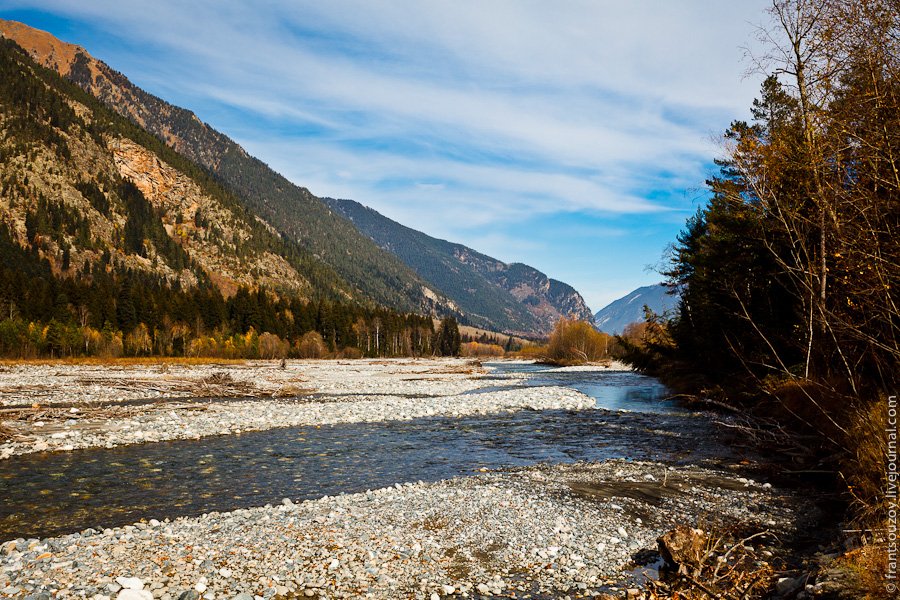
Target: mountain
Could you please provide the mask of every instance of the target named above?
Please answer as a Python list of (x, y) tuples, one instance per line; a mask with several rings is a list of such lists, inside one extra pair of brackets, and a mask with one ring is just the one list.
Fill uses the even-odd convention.
[[(452, 314), (484, 328), (530, 335), (546, 333), (561, 314), (591, 320), (591, 313), (576, 290), (526, 265), (504, 263), (460, 245), (443, 242), (384, 219), (385, 236), (375, 236), (362, 225), (378, 219), (358, 219), (353, 223), (333, 200), (329, 204), (281, 176), (225, 135), (202, 122), (193, 112), (172, 105), (132, 84), (126, 77), (88, 54), (83, 48), (60, 41), (48, 33), (11, 21), (0, 20), (0, 35), (23, 47), (33, 60), (80, 87), (111, 110), (156, 138), (136, 142), (137, 134), (111, 146), (120, 176), (134, 182), (149, 201), (173, 207), (163, 220), (169, 234), (192, 236), (191, 215), (197, 215), (190, 203), (175, 210), (180, 183), (169, 180), (171, 166), (216, 189), (252, 226), (271, 234), (273, 244), (281, 241), (298, 263), (297, 274), (252, 266), (252, 272), (269, 272), (273, 275), (259, 275), (259, 282), (274, 287), (279, 280), (296, 282), (295, 287), (308, 295), (319, 289), (324, 295), (421, 314)], [(240, 280), (236, 268), (216, 269), (210, 259), (201, 265), (210, 278), (222, 278), (223, 289), (252, 283), (248, 275)], [(210, 231), (219, 225), (212, 208), (208, 216), (201, 210), (195, 223), (208, 223)], [(158, 155), (159, 169), (133, 142)], [(219, 246), (219, 260), (230, 254), (227, 248)], [(107, 192), (101, 181), (98, 189)]]
[(343, 215), (381, 248), (396, 255), (432, 287), (451, 299), (472, 324), (509, 332), (528, 333), (548, 333), (558, 318), (563, 316), (592, 321), (593, 317), (580, 294), (569, 285), (550, 278), (530, 266), (518, 263), (507, 264), (462, 245), (435, 238), (400, 224), (355, 201), (324, 199), (332, 210)]
[(382, 250), (345, 219), (335, 214), (308, 190), (295, 185), (252, 156), (231, 139), (205, 124), (192, 112), (172, 105), (134, 85), (122, 74), (90, 56), (83, 48), (62, 42), (50, 34), (13, 21), (0, 20), (0, 33), (26, 50), (36, 62), (56, 72), (100, 100), (110, 108), (153, 134), (178, 153), (200, 166), (229, 191), (248, 212), (257, 215), (277, 231), (299, 245), (349, 285), (351, 295), (400, 310), (424, 312), (452, 312), (451, 303), (430, 289), (412, 270), (393, 255)]
[(639, 288), (619, 299), (614, 301), (594, 314), (595, 326), (601, 331), (611, 334), (621, 334), (626, 326), (631, 323), (644, 321), (644, 305), (648, 306), (654, 313), (659, 314), (674, 310), (677, 305), (678, 297), (667, 294), (668, 288), (661, 284), (658, 284)]
[(316, 357), (328, 353), (341, 356), (415, 356), (432, 354), (432, 317), (400, 312), (374, 305), (318, 257), (253, 213), (208, 173), (59, 74), (35, 63), (26, 51), (9, 39), (0, 38), (0, 356), (18, 358), (81, 356), (176, 355), (236, 358)]
[(268, 223), (248, 212), (235, 197), (190, 162), (129, 121), (111, 111), (90, 96), (52, 72), (38, 66), (14, 43), (0, 38), (0, 219), (12, 241), (49, 264), (56, 276), (77, 277), (100, 263), (108, 270), (143, 272), (178, 288), (190, 288), (206, 281), (227, 298), (241, 287), (265, 287), (273, 291), (308, 299), (318, 297), (351, 300), (353, 289), (328, 266), (294, 242), (282, 238)]

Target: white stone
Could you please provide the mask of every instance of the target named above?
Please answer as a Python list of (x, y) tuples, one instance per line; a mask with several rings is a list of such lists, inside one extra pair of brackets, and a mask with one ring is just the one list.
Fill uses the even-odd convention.
[(125, 589), (141, 590), (144, 588), (144, 584), (141, 579), (134, 577), (127, 577), (121, 576), (117, 577), (115, 581)]
[(152, 593), (147, 590), (140, 590), (127, 588), (121, 590), (117, 596), (117, 600), (154, 600)]

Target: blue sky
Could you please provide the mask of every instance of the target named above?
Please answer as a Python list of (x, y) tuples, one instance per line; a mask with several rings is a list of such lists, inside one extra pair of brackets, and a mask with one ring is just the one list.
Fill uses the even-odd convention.
[(190, 110), (284, 175), (318, 195), (355, 199), (402, 223), (435, 236), (465, 244), (505, 261), (525, 262), (577, 288), (594, 310), (640, 286), (661, 280), (653, 270), (687, 218), (705, 198), (703, 184), (719, 151), (718, 136), (733, 119), (746, 118), (761, 77), (747, 74), (746, 46), (752, 46), (755, 25), (765, 21), (766, 0), (602, 1), (307, 2), (299, 1), (235, 2), (231, 0), (80, 1), (54, 0), (39, 2), (0, 0), (0, 17), (22, 21), (80, 45), (148, 91)]

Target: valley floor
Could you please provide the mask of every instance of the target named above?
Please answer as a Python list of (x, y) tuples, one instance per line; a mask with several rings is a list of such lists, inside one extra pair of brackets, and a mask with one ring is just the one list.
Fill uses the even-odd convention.
[[(562, 387), (518, 390), (490, 390), (498, 382), (483, 377), (488, 373), (479, 363), (460, 359), (400, 359), (390, 360), (318, 361), (290, 361), (283, 370), (277, 361), (254, 361), (243, 364), (184, 365), (180, 364), (102, 366), (90, 364), (11, 365), (0, 370), (0, 419), (8, 429), (8, 438), (0, 444), (0, 458), (35, 452), (114, 446), (238, 433), (281, 427), (402, 420), (439, 416), (453, 417), (521, 410), (584, 409), (592, 407), (596, 401), (574, 390)], [(522, 377), (503, 380), (509, 386), (522, 382)]]
[[(740, 460), (720, 447), (706, 418), (697, 415), (633, 414), (596, 410), (596, 399), (562, 383), (608, 369), (611, 377), (641, 377), (600, 367), (555, 369), (559, 385), (524, 386), (527, 372), (498, 375), (491, 369), (462, 359), (410, 360), (290, 361), (283, 370), (277, 362), (211, 365), (9, 365), (0, 372), (0, 397), (10, 437), (0, 447), (0, 479), (10, 494), (17, 481), (13, 461), (64, 454), (71, 449), (142, 444), (109, 452), (133, 453), (158, 441), (209, 436), (286, 427), (395, 421), (427, 422), (426, 429), (466, 427), (519, 427), (514, 431), (547, 437), (554, 453), (530, 466), (477, 470), (476, 475), (410, 483), (301, 501), (286, 498), (278, 504), (168, 519), (148, 512), (134, 525), (95, 528), (44, 539), (17, 539), (0, 544), (0, 597), (40, 599), (77, 598), (132, 600), (248, 600), (281, 597), (341, 598), (548, 597), (584, 597), (623, 592), (633, 581), (634, 558), (656, 547), (656, 538), (678, 524), (734, 527), (789, 538), (809, 511), (803, 501), (764, 482), (740, 476)], [(603, 461), (579, 461), (580, 443), (603, 447), (623, 434), (639, 451)], [(43, 518), (20, 505), (19, 513), (5, 515), (7, 523), (33, 523)], [(527, 413), (531, 420), (497, 423), (498, 416)], [(579, 429), (554, 429), (553, 422), (581, 419)], [(515, 447), (504, 447), (500, 462), (517, 455)], [(753, 550), (761, 557), (772, 556), (764, 543)], [(155, 471), (166, 465), (143, 459)], [(83, 450), (84, 461), (100, 450)], [(275, 453), (272, 460), (298, 460)], [(232, 481), (235, 493), (246, 483)]]

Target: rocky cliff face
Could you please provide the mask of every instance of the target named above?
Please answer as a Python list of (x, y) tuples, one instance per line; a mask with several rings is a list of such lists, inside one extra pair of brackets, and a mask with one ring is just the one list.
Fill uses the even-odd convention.
[(128, 139), (109, 139), (108, 146), (120, 175), (133, 182), (159, 214), (167, 234), (178, 242), (195, 262), (216, 284), (225, 295), (229, 296), (241, 286), (252, 287), (263, 285), (270, 289), (282, 290), (297, 294), (308, 294), (312, 291), (308, 282), (282, 257), (268, 251), (244, 253), (240, 250), (253, 241), (253, 232), (244, 218), (203, 193), (198, 184), (163, 161), (152, 152)]
[(61, 42), (52, 35), (15, 22), (0, 20), (0, 34), (18, 43), (40, 64), (55, 71), (100, 100), (110, 108), (150, 132), (176, 151), (212, 174), (249, 210), (323, 263), (321, 267), (346, 283), (347, 293), (398, 309), (423, 312), (452, 310), (452, 303), (439, 294), (426, 292), (428, 285), (406, 265), (374, 244), (343, 219), (335, 215), (317, 198), (306, 189), (295, 185), (246, 153), (237, 143), (204, 123), (192, 112), (172, 105), (132, 84), (125, 76), (92, 57), (82, 48)]
[[(161, 157), (162, 144), (155, 144), (150, 136), (96, 104), (90, 106), (70, 92), (74, 88), (35, 66), (5, 45), (2, 56), (3, 80), (0, 89), (0, 217), (15, 241), (49, 261), (56, 274), (74, 277), (94, 265), (103, 264), (109, 269), (142, 271), (155, 274), (172, 285), (191, 287), (201, 279), (213, 282), (228, 297), (240, 286), (261, 287), (306, 298), (312, 294), (312, 286), (306, 275), (297, 268), (310, 258), (293, 254), (265, 224), (242, 211), (228, 193), (190, 172), (190, 165), (173, 153)], [(46, 44), (47, 56), (65, 60), (72, 55), (66, 47)], [(172, 161), (183, 161), (177, 168)]]

